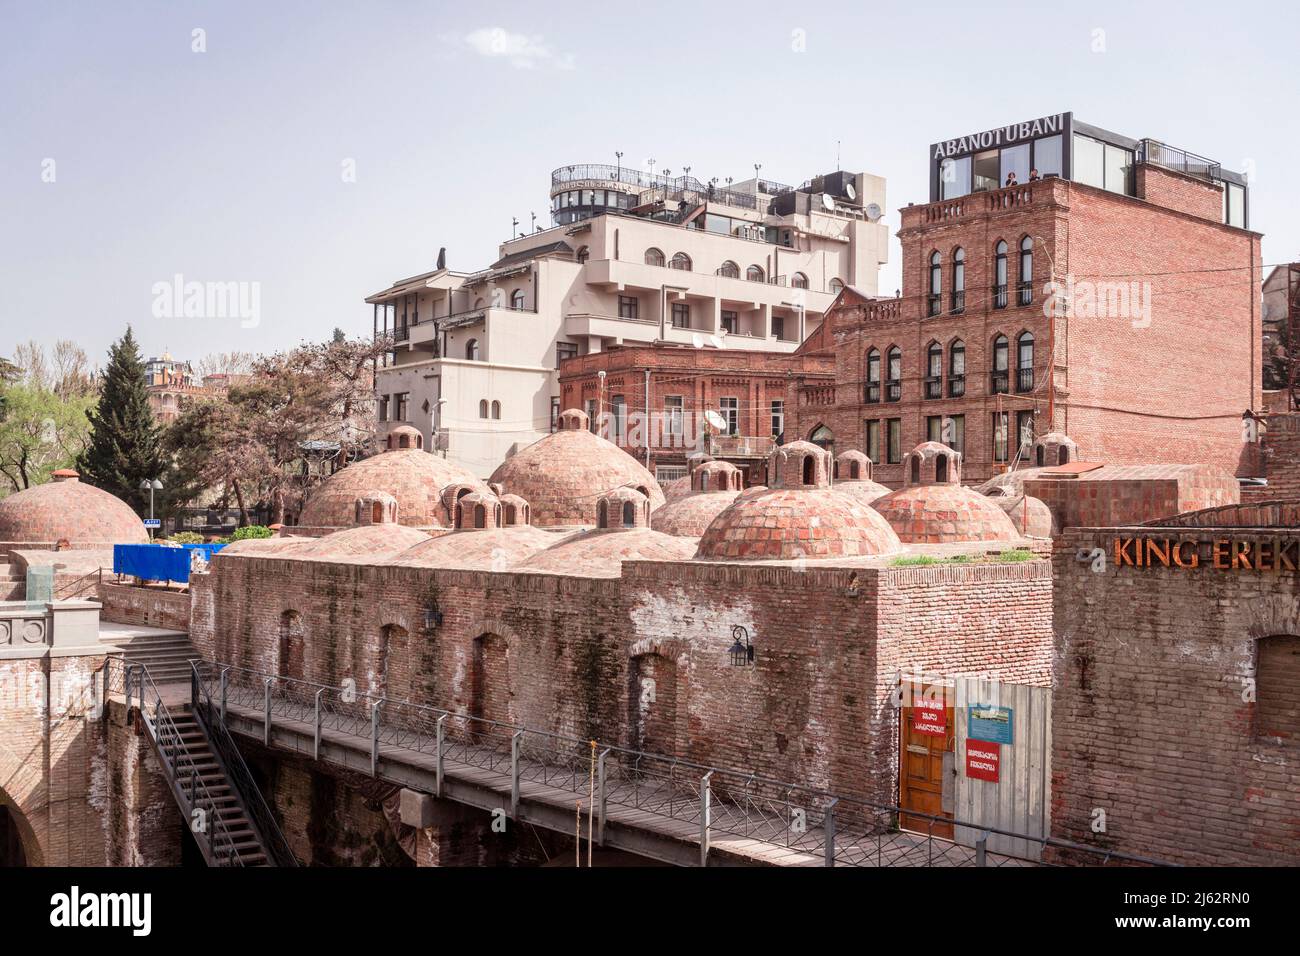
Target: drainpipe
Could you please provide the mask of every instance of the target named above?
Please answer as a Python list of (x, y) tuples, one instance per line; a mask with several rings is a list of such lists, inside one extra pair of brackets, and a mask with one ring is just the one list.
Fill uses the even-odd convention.
[(644, 430), (645, 450), (645, 467), (649, 471), (651, 454), (650, 443), (651, 430), (650, 399), (650, 388), (651, 372), (648, 366), (645, 370), (645, 420), (643, 426)]

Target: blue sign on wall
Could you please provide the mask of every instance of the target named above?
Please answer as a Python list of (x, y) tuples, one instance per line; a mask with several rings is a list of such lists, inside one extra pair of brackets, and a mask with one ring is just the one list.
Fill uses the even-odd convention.
[(977, 704), (968, 706), (967, 738), (1010, 745), (1013, 741), (1013, 712), (1011, 708), (992, 705)]

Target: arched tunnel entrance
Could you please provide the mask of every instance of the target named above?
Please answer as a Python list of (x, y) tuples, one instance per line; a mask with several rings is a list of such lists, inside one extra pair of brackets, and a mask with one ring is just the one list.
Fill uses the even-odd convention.
[(20, 826), (26, 823), (14, 808), (0, 801), (0, 868), (9, 867), (24, 867), (29, 865), (23, 839), (23, 833)]

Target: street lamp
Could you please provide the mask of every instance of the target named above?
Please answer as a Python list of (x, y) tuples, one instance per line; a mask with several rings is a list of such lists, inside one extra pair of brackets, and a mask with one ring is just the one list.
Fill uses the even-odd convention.
[(147, 479), (142, 480), (139, 486), (140, 490), (149, 490), (149, 531), (151, 539), (153, 535), (154, 509), (154, 493), (163, 489), (163, 483), (156, 478), (151, 480)]

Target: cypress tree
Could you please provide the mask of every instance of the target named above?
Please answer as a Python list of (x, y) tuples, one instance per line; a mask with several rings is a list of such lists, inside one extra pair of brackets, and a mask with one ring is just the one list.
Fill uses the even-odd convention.
[(101, 393), (96, 409), (88, 413), (92, 428), (87, 448), (78, 461), (78, 469), (84, 480), (123, 499), (138, 511), (147, 515), (149, 493), (139, 488), (142, 481), (170, 477), (163, 475), (165, 464), (160, 429), (156, 424), (148, 402), (144, 363), (129, 325), (125, 335), (110, 348), (108, 365), (101, 379)]

